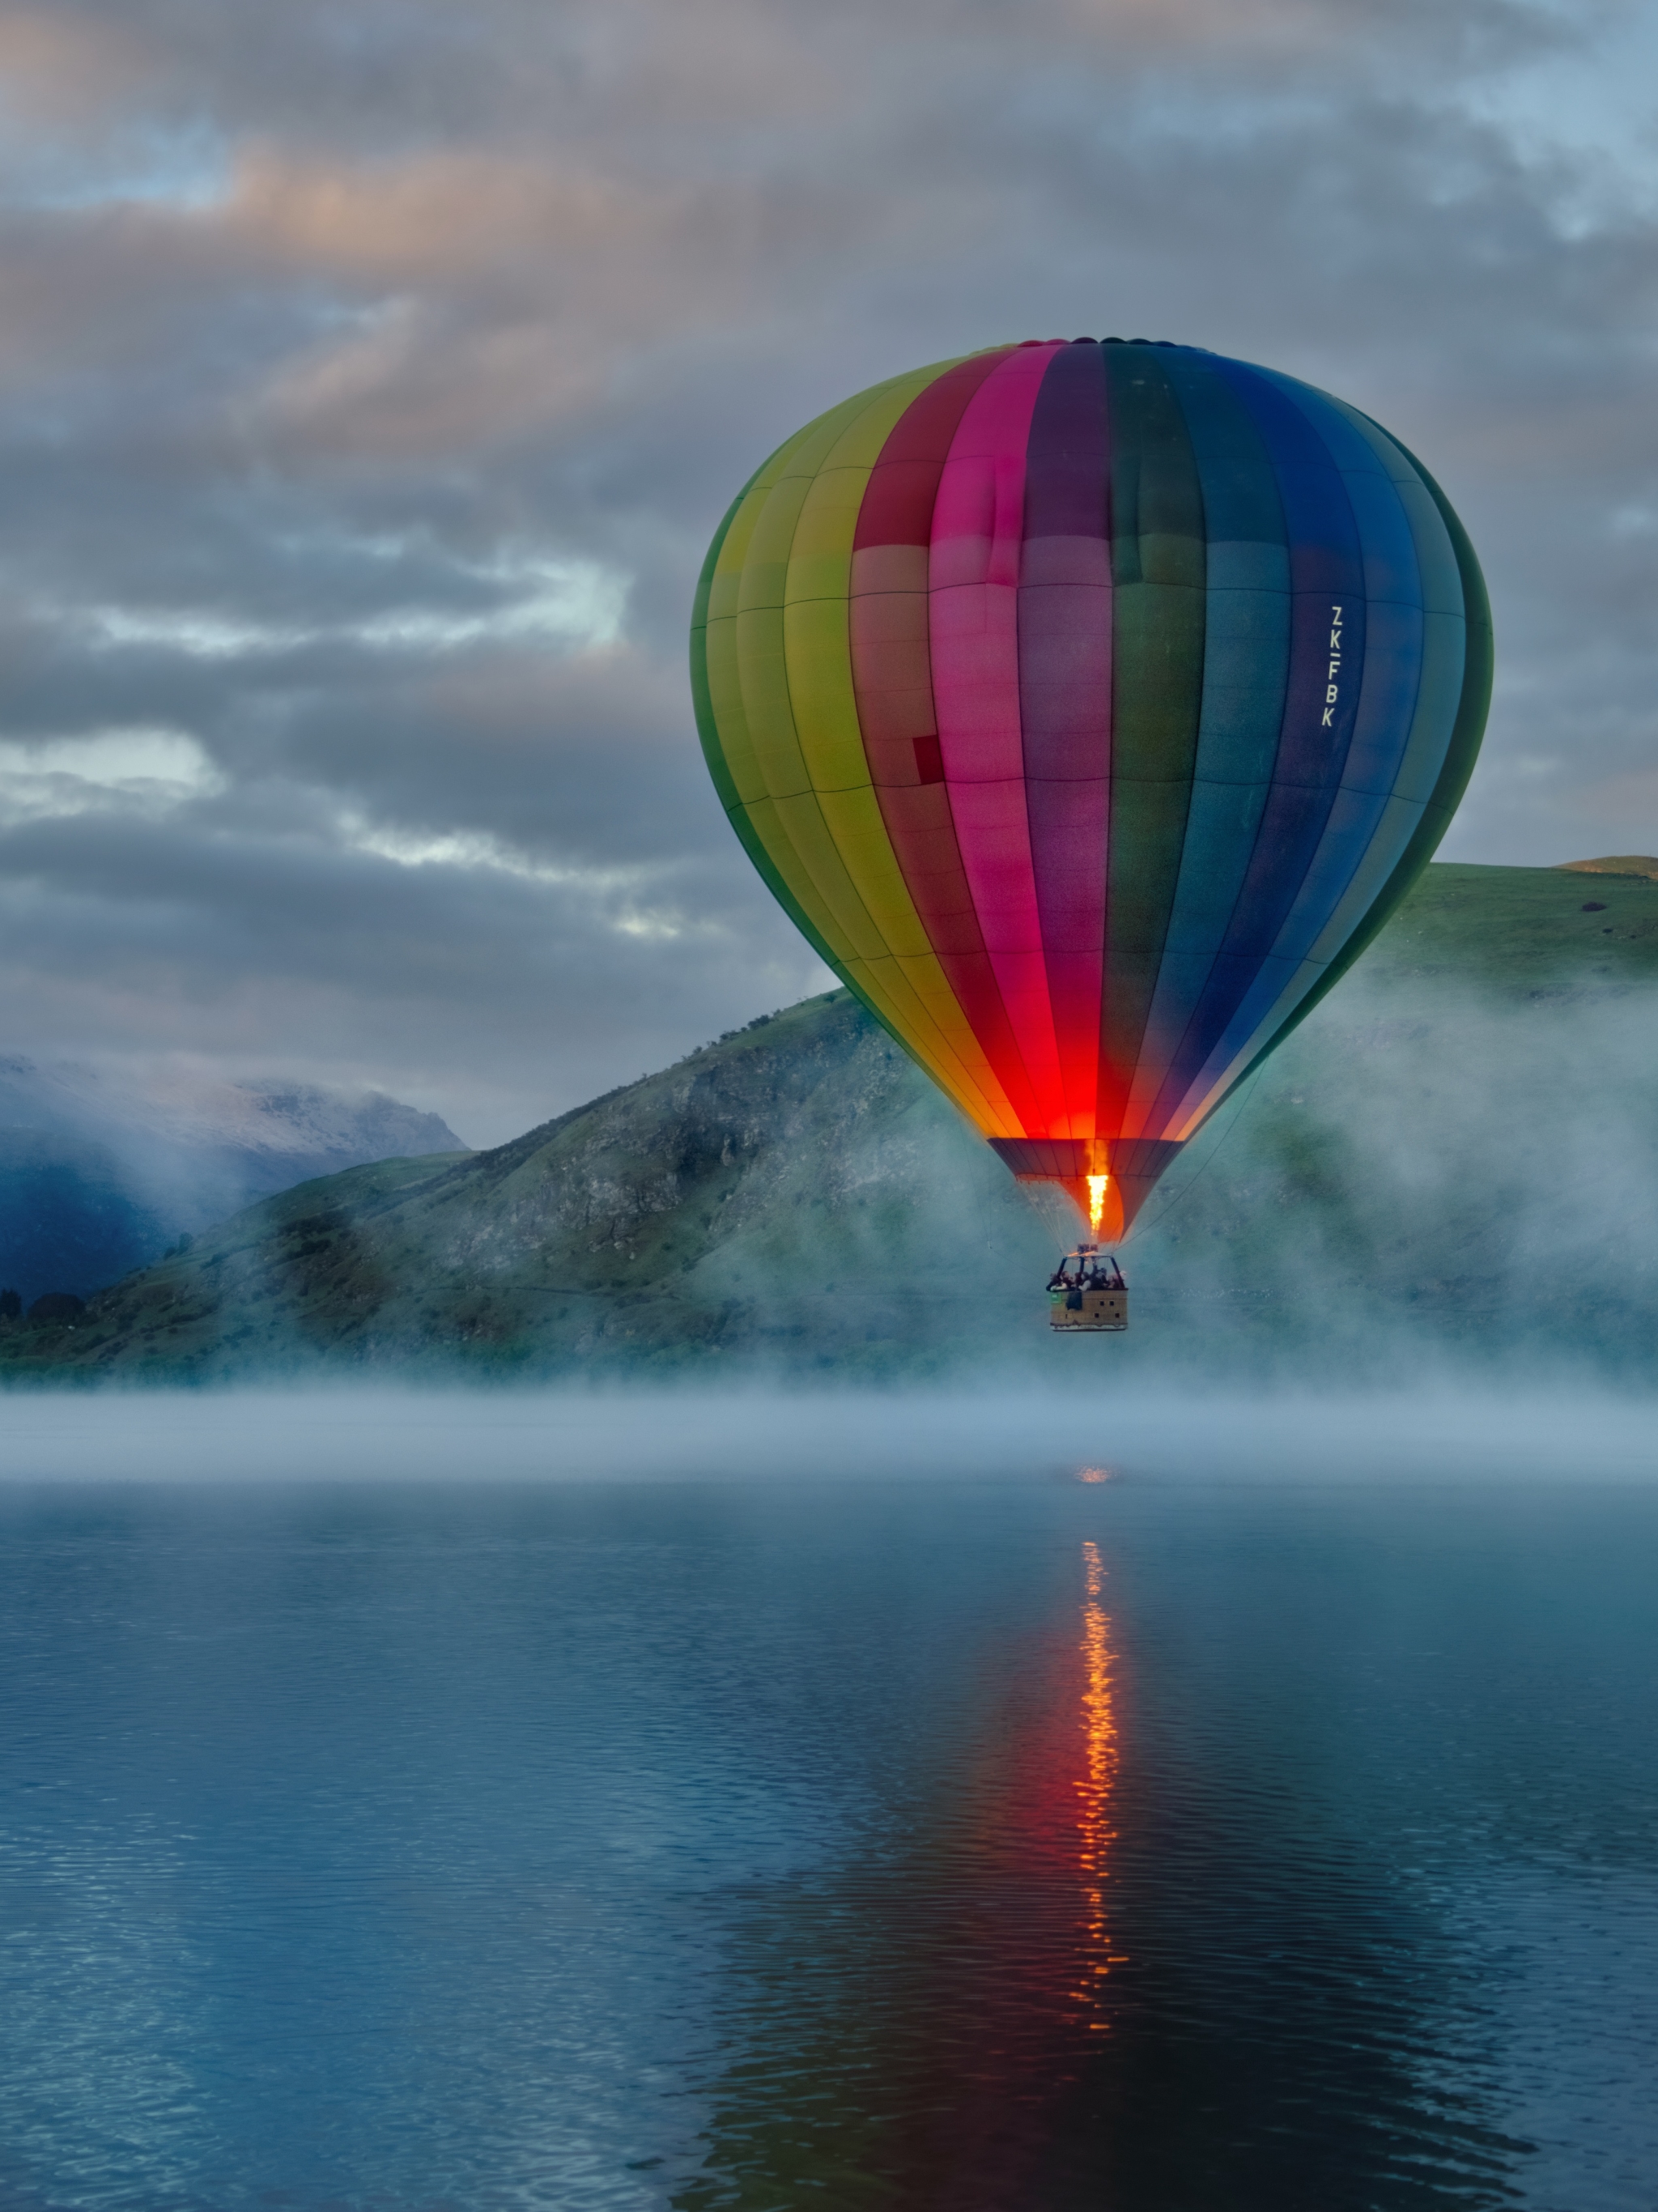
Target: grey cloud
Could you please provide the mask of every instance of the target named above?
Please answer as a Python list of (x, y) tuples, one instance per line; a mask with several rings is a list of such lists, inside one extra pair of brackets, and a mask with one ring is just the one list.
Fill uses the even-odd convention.
[[(524, 0), (341, 0), (252, 11), (212, 0), (58, 0), (49, 10), (0, 7), (0, 57), (15, 91), (0, 198), (0, 757), (27, 786), (0, 842), (5, 923), (0, 1012), (19, 1049), (171, 1048), (400, 1091), (479, 1140), (556, 1109), (811, 987), (822, 974), (749, 873), (703, 778), (683, 673), (684, 617), (702, 546), (732, 493), (768, 449), (811, 413), (891, 370), (1014, 335), (1167, 335), (1276, 362), (1367, 406), (1423, 456), (1459, 503), (1487, 562), (1503, 658), (1487, 755), (1447, 850), (1467, 858), (1544, 861), (1658, 842), (1657, 439), (1651, 396), (1655, 178), (1590, 126), (1641, 30), (1636, 10), (1409, 0), (926, 0), (825, 9), (799, 0), (592, 0), (555, 12)], [(191, 787), (76, 786), (64, 742), (167, 732), (205, 763)], [(1567, 69), (1590, 91), (1557, 131), (1537, 88)]]
[(426, 1108), (442, 1099), (469, 1142), (495, 1142), (718, 1032), (752, 1010), (790, 1002), (829, 980), (792, 932), (773, 927), (762, 890), (707, 866), (562, 883), (531, 880), (489, 867), (422, 867), (309, 842), (200, 836), (108, 816), (89, 823), (37, 824), (0, 839), (0, 861), (14, 887), (0, 904), (0, 987), (44, 1049), (94, 1036), (111, 1049), (212, 1051), (235, 1073), (282, 1066), (307, 1078), (343, 1065)]

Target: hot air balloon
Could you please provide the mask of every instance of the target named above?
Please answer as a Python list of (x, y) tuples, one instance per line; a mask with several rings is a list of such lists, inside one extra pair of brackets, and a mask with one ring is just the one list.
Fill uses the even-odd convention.
[(1443, 493), (1406, 448), (1358, 410), (1290, 377), (1183, 344), (1082, 338), (1005, 346), (893, 378), (828, 411), (781, 446), (739, 495), (714, 535), (696, 592), (690, 653), (699, 730), (718, 793), (755, 867), (823, 958), (1028, 1183), (1062, 1187), (1107, 1239), (1121, 1237), (1181, 1148), (1360, 955), (1430, 858), (1468, 781), (1484, 726), (1492, 671), (1489, 607), (1473, 549)]

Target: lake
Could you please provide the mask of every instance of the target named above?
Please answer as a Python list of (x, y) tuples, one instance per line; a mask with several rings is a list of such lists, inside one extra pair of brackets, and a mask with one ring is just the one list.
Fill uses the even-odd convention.
[(851, 1481), (811, 1471), (501, 1481), (482, 1458), (418, 1481), (15, 1481), (0, 1490), (0, 2197), (10, 2212), (664, 2209), (920, 2208), (921, 2212), (1435, 2212), (1448, 2207), (1650, 2212), (1658, 2183), (1658, 1492), (1638, 1482), (1341, 1480), (1335, 1466), (1241, 1479), (1016, 1455), (1002, 1469), (913, 1477), (867, 1449)]

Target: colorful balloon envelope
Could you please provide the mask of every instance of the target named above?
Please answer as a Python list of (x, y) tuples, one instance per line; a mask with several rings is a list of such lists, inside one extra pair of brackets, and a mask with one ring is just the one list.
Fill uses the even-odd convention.
[(733, 503), (708, 550), (693, 616), (692, 677), (705, 755), (733, 827), (768, 886), (827, 963), (963, 1111), (1020, 1178), (1063, 1184), (1106, 1237), (1121, 1237), (1181, 1147), (1356, 959), (1427, 864), (1467, 782), (1484, 726), (1492, 667), (1489, 608), (1473, 550), (1442, 492), (1400, 444), (1356, 409), (1284, 375), (1183, 345), (1087, 339), (1005, 346), (891, 380), (829, 410), (780, 447)]

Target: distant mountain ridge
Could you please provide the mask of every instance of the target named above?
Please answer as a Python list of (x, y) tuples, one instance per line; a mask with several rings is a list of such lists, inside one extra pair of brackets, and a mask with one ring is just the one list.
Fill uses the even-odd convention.
[(0, 1056), (0, 1286), (15, 1287), (28, 1302), (46, 1290), (87, 1293), (158, 1257), (171, 1243), (294, 1183), (379, 1158), (465, 1150), (442, 1120), (379, 1093), (355, 1094), (276, 1079), (231, 1082), (179, 1068), (143, 1072)]
[(0, 1328), (0, 1376), (209, 1381), (284, 1372), (413, 1372), (440, 1378), (791, 1371), (892, 1378), (1017, 1367), (1098, 1386), (1170, 1360), (1202, 1373), (1431, 1380), (1441, 1360), (1519, 1359), (1532, 1377), (1564, 1360), (1651, 1383), (1658, 1341), (1658, 881), (1571, 872), (1436, 865), (1351, 974), (1202, 1133), (1156, 1192), (1126, 1256), (1132, 1288), (1129, 1336), (1060, 1342), (1044, 1327), (1052, 1240), (993, 1154), (846, 992), (788, 1009), (487, 1153), (361, 1166), (273, 1197), (199, 1237), (193, 1248), (100, 1295), (74, 1327)]
[(1562, 872), (1596, 874), (1606, 874), (1658, 878), (1658, 858), (1651, 855), (1622, 855), (1577, 860), (1557, 865)]

